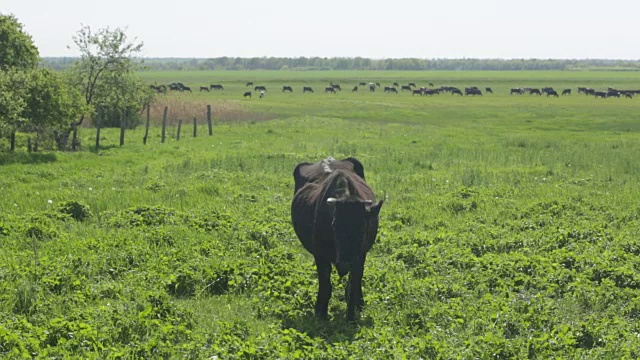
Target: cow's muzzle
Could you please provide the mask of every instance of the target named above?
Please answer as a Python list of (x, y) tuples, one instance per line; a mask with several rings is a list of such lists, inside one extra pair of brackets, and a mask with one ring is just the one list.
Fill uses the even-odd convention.
[(337, 262), (336, 264), (336, 268), (340, 277), (342, 277), (344, 276), (351, 271), (351, 262)]

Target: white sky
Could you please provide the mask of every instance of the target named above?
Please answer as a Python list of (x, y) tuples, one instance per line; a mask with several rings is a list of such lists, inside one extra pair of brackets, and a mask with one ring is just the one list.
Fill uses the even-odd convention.
[(298, 57), (302, 56), (392, 58), (577, 58), (640, 59), (640, 49), (636, 25), (640, 10), (640, 0), (384, 0), (324, 0), (316, 1), (294, 0), (188, 0), (177, 1), (156, 0), (0, 0), (0, 13), (14, 14), (33, 38), (42, 56), (76, 56), (71, 37), (84, 24), (95, 30), (104, 27), (128, 27), (127, 34), (144, 42), (144, 57), (258, 57), (267, 56)]

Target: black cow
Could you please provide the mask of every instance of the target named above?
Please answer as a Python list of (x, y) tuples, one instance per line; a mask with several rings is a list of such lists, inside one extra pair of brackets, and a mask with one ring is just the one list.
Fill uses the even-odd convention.
[(282, 92), (291, 92), (293, 91), (291, 87), (289, 86), (283, 86)]
[(408, 86), (413, 87), (417, 87), (416, 84), (411, 82), (412, 83), (408, 83)]
[(213, 90), (224, 90), (223, 86), (219, 84), (212, 84), (211, 86), (210, 84), (210, 89)]
[(481, 91), (476, 87), (473, 87), (469, 88), (465, 88), (465, 96), (471, 95), (474, 96), (478, 95), (482, 96), (483, 95)]
[(490, 87), (486, 87), (485, 90), (486, 93), (492, 93), (493, 95), (493, 92), (491, 88)]
[(428, 86), (433, 87), (434, 87), (434, 84), (430, 82), (429, 81)]
[(412, 90), (410, 86), (406, 86), (404, 85), (402, 86), (401, 87), (401, 91), (410, 91)]
[(529, 88), (529, 94), (532, 95), (536, 94), (540, 96), (541, 96), (541, 94), (540, 90), (535, 88), (531, 88), (530, 90)]
[(571, 89), (564, 89), (562, 92), (563, 97), (565, 95), (571, 95)]
[(362, 280), (366, 256), (376, 239), (379, 221), (378, 217), (384, 200), (377, 202), (372, 189), (366, 184), (363, 165), (355, 157), (338, 161), (330, 157), (317, 163), (301, 163), (296, 166), (293, 173), (295, 184), (294, 196), (291, 207), (291, 216), (294, 229), (303, 247), (314, 256), (318, 278), (318, 294), (315, 306), (315, 315), (321, 318), (328, 318), (328, 305), (332, 294), (331, 275), (333, 263), (340, 277), (349, 274), (348, 283), (346, 287), (347, 317), (349, 321), (355, 320), (356, 310), (361, 309), (364, 304), (362, 290)]
[(339, 84), (331, 84), (331, 88), (332, 87), (336, 90), (342, 91), (341, 90), (341, 88)]
[(394, 87), (384, 87), (384, 92), (387, 93), (392, 92), (397, 94), (397, 89)]
[(521, 88), (514, 88), (510, 89), (510, 95), (517, 94), (522, 95), (524, 94), (524, 90)]
[(209, 92), (209, 88), (205, 86), (200, 86), (199, 90), (200, 92), (204, 91)]
[(399, 85), (396, 81), (395, 83), (394, 81), (393, 86), (398, 87)]
[(362, 86), (366, 86), (366, 83), (365, 82), (361, 82), (357, 85)]
[(374, 84), (369, 84), (369, 88), (370, 92), (375, 92), (376, 88), (376, 85)]
[(183, 86), (181, 91), (187, 91), (191, 93), (192, 92), (190, 88), (191, 87)]
[(247, 97), (251, 98), (252, 96), (252, 92), (248, 91), (246, 92), (244, 92), (243, 97), (247, 98), (245, 97)]
[(358, 86), (354, 86), (354, 89), (353, 87), (352, 92), (357, 92), (358, 90)]
[(424, 90), (422, 89), (415, 89), (417, 90), (412, 90), (412, 96), (417, 94), (418, 95), (424, 95)]
[(254, 91), (266, 91), (266, 87), (264, 86), (255, 86), (254, 89)]
[(558, 93), (554, 90), (548, 90), (548, 89), (545, 91), (547, 95), (547, 97), (552, 96), (559, 97)]
[(603, 91), (594, 91), (593, 94), (596, 97), (604, 98), (603, 99), (608, 97), (608, 93)]
[(252, 86), (255, 84), (252, 82), (247, 82), (246, 85), (246, 87)]
[(326, 93), (331, 92), (329, 93), (334, 93), (334, 94), (336, 93), (334, 87), (332, 86), (328, 86), (330, 87), (325, 87), (325, 91), (324, 92)]
[(453, 89), (450, 89), (452, 95), (457, 94), (461, 96), (463, 95), (460, 89), (456, 88), (451, 88)]
[(633, 94), (629, 92), (625, 92), (624, 94), (625, 98), (631, 99), (633, 98)]
[(305, 87), (307, 86), (303, 87), (303, 93), (309, 92), (313, 93), (314, 92), (312, 88), (310, 87)]

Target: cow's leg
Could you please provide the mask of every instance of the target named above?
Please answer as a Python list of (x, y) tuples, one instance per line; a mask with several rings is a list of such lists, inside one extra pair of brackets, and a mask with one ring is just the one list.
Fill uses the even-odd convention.
[(359, 312), (364, 304), (362, 290), (362, 281), (364, 266), (364, 258), (353, 265), (351, 273), (350, 273), (346, 291), (347, 309), (347, 321), (355, 321), (355, 313), (357, 309)]
[(332, 290), (331, 279), (331, 262), (320, 258), (316, 256), (316, 264), (319, 284), (317, 299), (315, 307), (315, 315), (325, 320), (328, 316), (328, 304), (331, 297)]

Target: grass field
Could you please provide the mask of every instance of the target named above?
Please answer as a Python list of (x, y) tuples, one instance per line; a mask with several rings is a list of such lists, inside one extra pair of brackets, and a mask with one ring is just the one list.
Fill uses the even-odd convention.
[[(149, 143), (142, 146), (143, 128), (128, 131), (126, 146), (118, 147), (118, 130), (103, 129), (102, 150), (94, 151), (95, 129), (81, 128), (82, 151), (74, 153), (0, 153), (0, 257), (0, 358), (243, 358), (252, 359), (297, 358), (461, 359), (640, 358), (640, 129), (638, 122), (639, 99), (598, 99), (575, 94), (577, 86), (640, 88), (640, 73), (604, 72), (144, 72), (148, 82), (168, 83), (178, 81), (192, 87), (220, 83), (226, 88), (222, 92), (169, 95), (157, 98)], [(293, 191), (292, 169), (300, 161), (318, 161), (326, 156), (358, 158), (364, 165), (368, 183), (380, 197), (386, 194), (378, 240), (366, 260), (363, 288), (366, 306), (355, 325), (345, 322), (344, 283), (334, 274), (334, 295), (330, 304), (331, 319), (325, 322), (312, 316), (317, 284), (313, 259), (298, 243), (288, 217)], [(349, 91), (359, 81), (406, 84), (492, 87), (495, 93), (479, 97), (436, 96), (430, 97)], [(507, 95), (509, 88), (518, 86), (572, 88), (574, 95), (557, 98)], [(242, 99), (246, 81), (268, 86), (266, 98)], [(163, 106), (170, 106), (168, 140), (160, 144), (159, 115)], [(203, 126), (205, 105), (212, 104), (215, 126), (211, 137)], [(342, 85), (343, 92), (333, 95), (319, 91), (331, 81)], [(176, 120), (185, 120), (181, 140), (176, 140)], [(198, 137), (192, 138), (191, 117), (199, 119)], [(315, 94), (301, 94), (301, 86), (314, 86)], [(280, 93), (282, 85), (294, 86), (294, 94)]]

